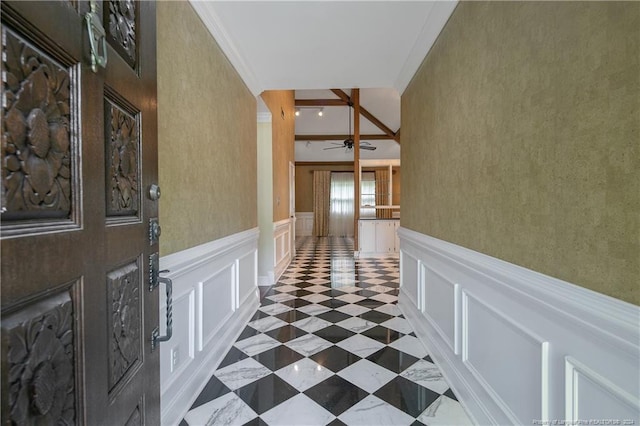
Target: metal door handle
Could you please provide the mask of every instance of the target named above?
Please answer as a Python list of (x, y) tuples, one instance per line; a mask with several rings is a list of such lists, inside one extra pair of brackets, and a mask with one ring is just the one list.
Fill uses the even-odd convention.
[(91, 0), (90, 3), (91, 11), (85, 15), (85, 20), (87, 28), (90, 45), (91, 68), (94, 73), (97, 73), (97, 67), (106, 68), (107, 60), (107, 49), (106, 34), (99, 17), (97, 13), (97, 3), (95, 0)]
[[(165, 342), (170, 340), (172, 336), (172, 280), (166, 277), (157, 277), (158, 283), (162, 283), (165, 284), (166, 290), (166, 333), (164, 336), (160, 336), (158, 327), (157, 329), (156, 327), (152, 333), (152, 339), (151, 350), (153, 351), (157, 346), (160, 342)], [(159, 272), (160, 273), (170, 272), (168, 270), (164, 270)]]

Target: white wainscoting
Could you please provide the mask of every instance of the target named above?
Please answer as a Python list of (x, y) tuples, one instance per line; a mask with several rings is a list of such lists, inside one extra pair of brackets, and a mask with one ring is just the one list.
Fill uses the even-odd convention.
[[(257, 288), (257, 246), (259, 231), (255, 228), (160, 258), (160, 268), (171, 270), (165, 275), (173, 280), (173, 336), (170, 341), (160, 344), (162, 425), (177, 425), (208, 381), (210, 376), (243, 329), (247, 321), (259, 305), (259, 296)], [(166, 313), (166, 302), (163, 285), (161, 285), (160, 310), (161, 333), (164, 333), (164, 317)]]
[(296, 212), (296, 224), (295, 228), (297, 237), (302, 236), (311, 236), (313, 232), (314, 214), (313, 212)]
[[(592, 422), (583, 424), (640, 424), (640, 308), (630, 304), (459, 246), (400, 227), (401, 273), (400, 307), (476, 424), (543, 424), (548, 421), (565, 420), (579, 424), (578, 420)], [(594, 421), (611, 421), (620, 423), (594, 423)]]
[(292, 232), (294, 224), (292, 219), (288, 218), (274, 223), (274, 284), (278, 280), (293, 258), (292, 243)]

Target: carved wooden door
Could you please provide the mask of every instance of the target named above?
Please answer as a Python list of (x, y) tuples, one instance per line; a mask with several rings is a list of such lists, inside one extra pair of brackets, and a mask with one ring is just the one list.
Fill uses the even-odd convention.
[(157, 202), (148, 197), (149, 187), (157, 181), (157, 156), (155, 3), (108, 0), (97, 3), (95, 12), (106, 33), (106, 44), (97, 43), (98, 57), (104, 47), (108, 52), (106, 68), (92, 69), (86, 15), (90, 10), (90, 3), (82, 0), (36, 1), (2, 1), (2, 212), (1, 216), (2, 306), (2, 424), (79, 424), (100, 425), (159, 424), (159, 351), (151, 351), (150, 335), (158, 324), (158, 290), (148, 290), (149, 262), (158, 249), (158, 242), (149, 238), (150, 221), (157, 217)]

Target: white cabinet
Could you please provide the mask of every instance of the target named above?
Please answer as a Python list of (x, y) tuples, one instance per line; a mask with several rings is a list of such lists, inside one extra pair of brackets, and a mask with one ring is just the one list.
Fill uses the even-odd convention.
[(400, 240), (398, 234), (399, 224), (400, 224), (399, 220), (395, 220), (394, 222), (393, 220), (393, 224), (394, 232), (393, 230), (394, 236), (394, 242), (395, 252), (400, 252)]
[(375, 248), (375, 252), (380, 253), (391, 253), (395, 251), (395, 246), (394, 229), (393, 222), (384, 220), (382, 221), (375, 221), (376, 225), (375, 229), (376, 235), (375, 234), (376, 241)]
[(375, 251), (376, 241), (376, 220), (359, 220), (359, 231), (358, 236), (360, 248), (360, 251)]
[(359, 253), (361, 257), (393, 255), (398, 252), (399, 246), (397, 235), (397, 229), (399, 225), (399, 221), (395, 220), (359, 220), (359, 232), (358, 236), (359, 244)]

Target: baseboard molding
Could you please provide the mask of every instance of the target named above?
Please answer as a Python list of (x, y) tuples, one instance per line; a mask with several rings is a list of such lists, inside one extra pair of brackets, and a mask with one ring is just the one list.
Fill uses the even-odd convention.
[[(260, 304), (257, 286), (257, 250), (258, 228), (245, 231), (161, 258), (160, 267), (171, 271), (166, 275), (173, 280), (174, 290), (173, 316), (174, 320), (174, 333), (171, 341), (160, 344), (161, 407), (162, 425), (174, 425), (179, 423), (208, 380), (210, 376), (243, 329), (247, 321)], [(161, 300), (160, 315), (164, 315), (166, 311), (165, 300)]]
[(625, 302), (411, 230), (400, 228), (401, 252), (401, 286), (399, 306), (429, 351), (472, 419), (478, 424), (531, 424), (536, 421), (599, 419), (640, 420), (640, 385), (637, 379), (640, 375), (640, 308)]

